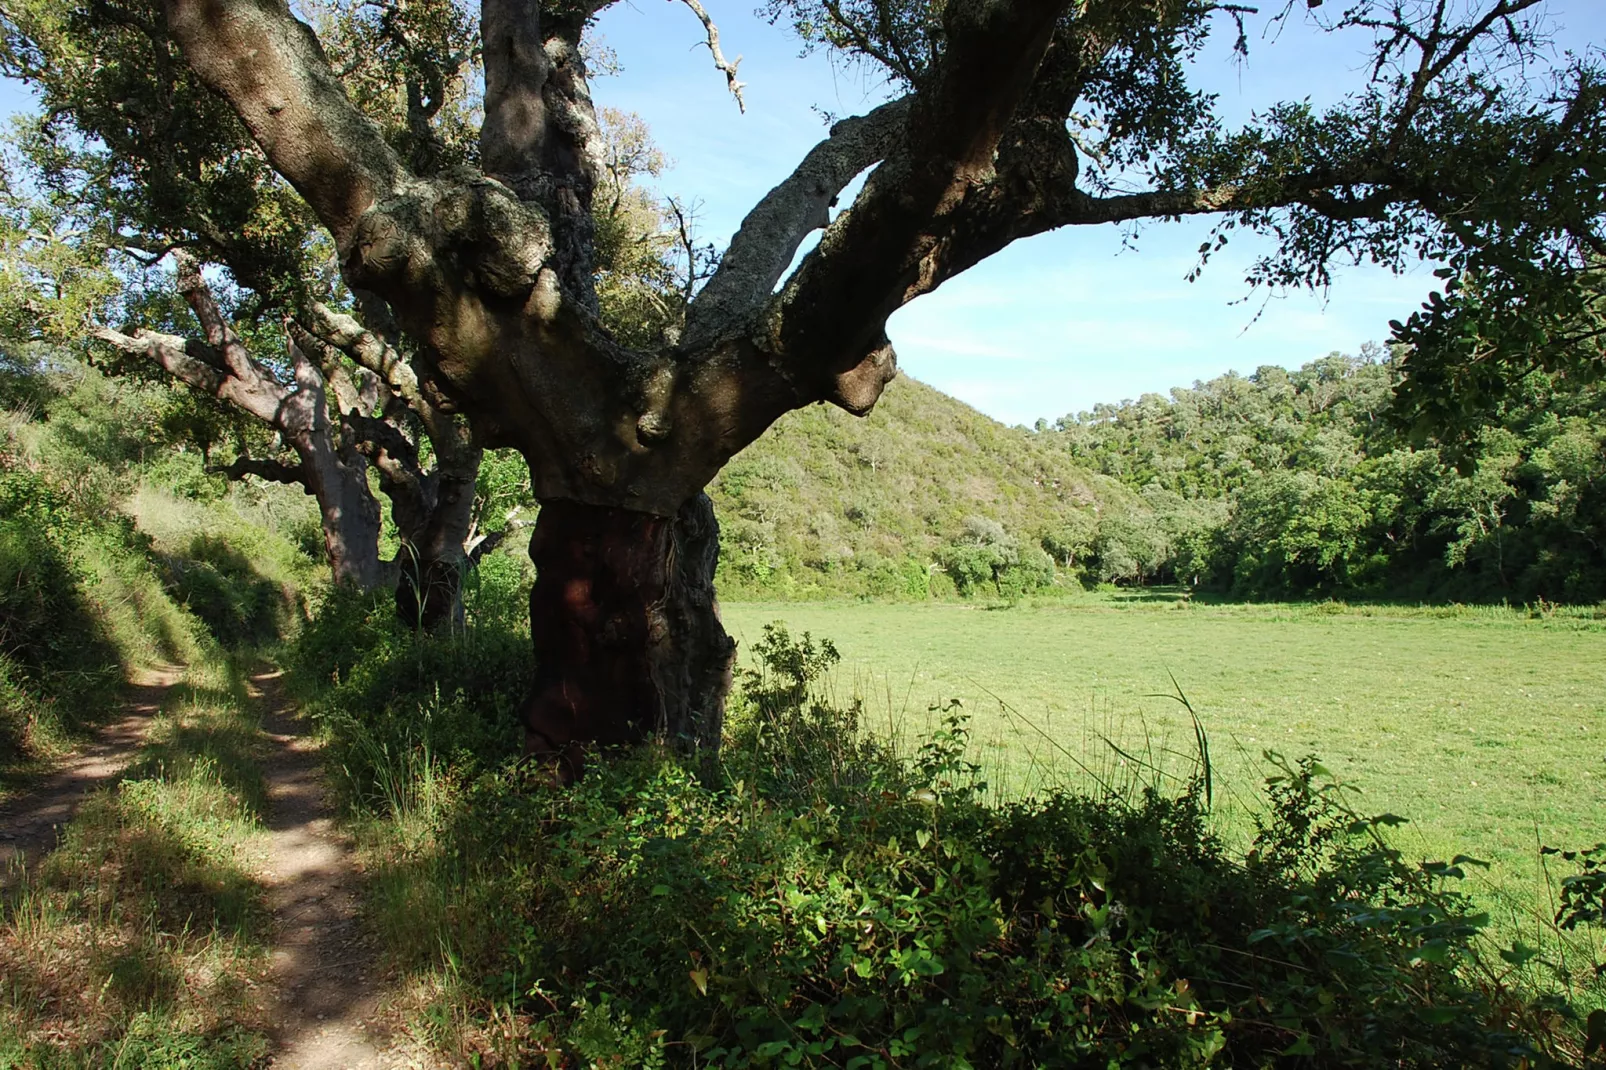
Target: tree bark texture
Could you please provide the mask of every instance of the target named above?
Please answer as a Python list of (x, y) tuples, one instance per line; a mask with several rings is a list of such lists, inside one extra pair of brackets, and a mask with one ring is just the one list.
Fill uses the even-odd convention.
[[(473, 527), (477, 476), (483, 451), (464, 434), (435, 436), (435, 468), (406, 482), (382, 476), (381, 485), (389, 497), (402, 544), (394, 563), (397, 570), (396, 601), (398, 614), (403, 621), (419, 630), (432, 631), (463, 626), (465, 612), (462, 594), (463, 577), (471, 562), (466, 547)], [(460, 425), (454, 431), (467, 431)]]
[[(245, 456), (214, 470), (234, 480), (251, 476), (299, 486), (317, 502), (327, 558), (335, 581), (366, 591), (394, 583), (399, 617), (411, 627), (429, 629), (462, 622), (461, 579), (468, 562), (465, 546), (472, 528), (476, 481), (483, 452), (466, 421), (435, 406), (393, 349), (351, 317), (317, 307), (314, 331), (293, 320), (287, 321), (288, 380), (281, 364), (253, 356), (220, 309), (195, 257), (181, 250), (176, 255), (180, 288), (202, 328), (203, 338), (188, 338), (141, 329), (130, 335), (102, 326), (93, 331), (96, 338), (126, 352), (144, 355), (175, 379), (263, 422), (295, 456), (295, 463)], [(404, 544), (397, 561), (380, 561), (381, 508), (368, 483), (374, 470)], [(396, 418), (409, 410), (418, 417), (433, 448), (434, 466), (422, 464), (418, 447)], [(373, 416), (386, 392), (391, 396), (382, 416)]]
[(587, 745), (630, 745), (657, 736), (686, 751), (718, 745), (735, 644), (722, 627), (713, 586), (719, 530), (707, 495), (698, 494), (674, 517), (557, 499), (542, 506), (529, 549), (538, 574), (531, 595), (531, 621), (538, 675), (524, 714), (529, 753), (558, 758), (566, 775), (578, 774)]
[(379, 559), (380, 509), (367, 484), (367, 460), (353, 450), (340, 448), (329, 433), (304, 432), (286, 436), (287, 442), (300, 458), (303, 487), (317, 501), (326, 550), (335, 583), (352, 585), (361, 591), (373, 590), (383, 583), (387, 574)]

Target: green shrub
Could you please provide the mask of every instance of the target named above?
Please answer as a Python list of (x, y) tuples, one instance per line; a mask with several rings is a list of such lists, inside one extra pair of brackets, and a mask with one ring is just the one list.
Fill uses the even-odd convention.
[[(1180, 792), (1090, 797), (1059, 791), (1013, 803), (990, 799), (967, 752), (967, 724), (957, 705), (941, 710), (945, 727), (907, 758), (860, 731), (857, 706), (831, 700), (832, 645), (769, 628), (757, 648), (763, 667), (744, 673), (720, 766), (698, 769), (655, 749), (596, 763), (578, 784), (557, 792), (538, 769), (427, 761), (428, 826), (377, 851), (378, 926), (402, 964), (448, 977), (436, 1020), (462, 1020), (464, 1006), (502, 1024), (497, 1051), (506, 1062), (632, 1066), (1534, 1066), (1547, 1064), (1552, 1015), (1476, 978), (1478, 918), (1448, 886), (1465, 862), (1412, 866), (1383, 837), (1393, 818), (1357, 816), (1313, 761), (1281, 765), (1251, 851), (1236, 855), (1211, 833), (1204, 777)], [(356, 718), (329, 722), (333, 733), (399, 738)], [(506, 681), (487, 680), (477, 693), (482, 708)], [(373, 692), (396, 717), (401, 692)]]
[(409, 780), (438, 758), (463, 771), (489, 766), (518, 753), (521, 735), (516, 709), (529, 687), (533, 669), (528, 636), (505, 628), (476, 628), (450, 636), (418, 635), (400, 624), (389, 592), (362, 594), (343, 588), (330, 588), (318, 612), (288, 648), (286, 662), (307, 709), (328, 738), (326, 756), (349, 804), (393, 809), (409, 792)]
[(41, 478), (27, 471), (0, 471), (0, 771), (73, 731), (109, 702), (123, 675), (121, 654), (86, 591), (90, 576), (72, 554), (73, 548), (96, 534)]
[(192, 537), (183, 555), (162, 555), (164, 577), (170, 593), (201, 620), (216, 640), (230, 648), (248, 644), (262, 644), (286, 637), (296, 619), (296, 592), (259, 574), (246, 554), (224, 537), (202, 533)]

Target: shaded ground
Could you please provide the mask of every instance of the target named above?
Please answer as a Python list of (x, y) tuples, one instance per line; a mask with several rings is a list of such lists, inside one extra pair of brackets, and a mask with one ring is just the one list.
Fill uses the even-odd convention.
[[(359, 878), (351, 845), (336, 826), (332, 804), (326, 795), (317, 746), (306, 736), (282, 690), (277, 672), (254, 675), (252, 695), (262, 710), (261, 773), (268, 801), (255, 866), (273, 922), (267, 984), (262, 991), (274, 1070), (383, 1070), (424, 1065), (417, 1052), (400, 1053), (380, 1021), (381, 991), (377, 950), (360, 923)], [(61, 832), (93, 790), (111, 785), (139, 753), (150, 723), (183, 675), (181, 669), (165, 667), (141, 672), (130, 692), (122, 716), (97, 732), (92, 740), (48, 775), (0, 807), (0, 887), (17, 880), (58, 845)]]
[(98, 730), (91, 740), (40, 781), (0, 806), (0, 888), (5, 886), (58, 844), (60, 829), (65, 826), (91, 791), (112, 781), (128, 764), (137, 751), (152, 717), (160, 710), (171, 687), (180, 679), (181, 670), (173, 666), (141, 670), (132, 684), (122, 717)]
[(378, 1024), (379, 998), (377, 951), (360, 926), (357, 876), (352, 847), (335, 825), (332, 805), (326, 794), (316, 746), (302, 732), (275, 672), (252, 677), (264, 708), (263, 729), (268, 745), (263, 767), (269, 803), (264, 880), (276, 930), (269, 973), (278, 1001), (271, 1014), (275, 1070), (371, 1070), (403, 1064), (398, 1057), (386, 1055), (387, 1040)]

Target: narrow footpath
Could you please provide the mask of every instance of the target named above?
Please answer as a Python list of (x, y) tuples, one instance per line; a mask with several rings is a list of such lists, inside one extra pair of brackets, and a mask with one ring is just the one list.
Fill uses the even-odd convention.
[(181, 668), (162, 666), (139, 671), (130, 687), (121, 718), (98, 729), (89, 741), (51, 773), (0, 807), (0, 888), (7, 885), (56, 846), (62, 828), (69, 822), (90, 792), (109, 783), (128, 766), (141, 745), (149, 722), (162, 707), (171, 688), (183, 677)]
[[(380, 1025), (381, 997), (378, 951), (361, 927), (358, 874), (352, 844), (339, 830), (316, 747), (296, 719), (278, 672), (261, 672), (251, 678), (251, 697), (262, 712), (261, 770), (268, 802), (257, 852), (260, 879), (274, 924), (262, 1019), (268, 1021), (272, 1070), (396, 1070), (429, 1066), (434, 1062), (416, 1051), (401, 1051)], [(0, 889), (18, 878), (58, 845), (60, 833), (92, 791), (111, 784), (138, 754), (152, 720), (184, 673), (175, 666), (141, 671), (130, 690), (119, 719), (101, 728), (83, 748), (0, 808)]]
[(385, 1050), (385, 1038), (375, 1035), (379, 999), (377, 951), (360, 926), (356, 865), (350, 841), (339, 832), (325, 787), (316, 746), (305, 735), (284, 692), (279, 672), (254, 675), (254, 695), (263, 708), (263, 732), (268, 745), (262, 769), (269, 800), (264, 877), (276, 929), (269, 976), (277, 1002), (271, 1010), (274, 1070), (374, 1070), (408, 1064)]

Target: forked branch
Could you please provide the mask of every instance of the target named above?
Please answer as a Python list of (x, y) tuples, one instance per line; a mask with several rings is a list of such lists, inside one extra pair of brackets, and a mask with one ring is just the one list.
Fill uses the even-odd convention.
[(901, 142), (911, 106), (907, 97), (882, 105), (863, 116), (846, 119), (832, 126), (829, 137), (814, 147), (788, 177), (766, 194), (748, 214), (722, 257), (719, 266), (689, 310), (683, 345), (689, 348), (706, 343), (733, 329), (740, 329), (771, 294), (807, 234), (829, 224), (829, 209), (845, 186), (860, 172), (882, 160)]

